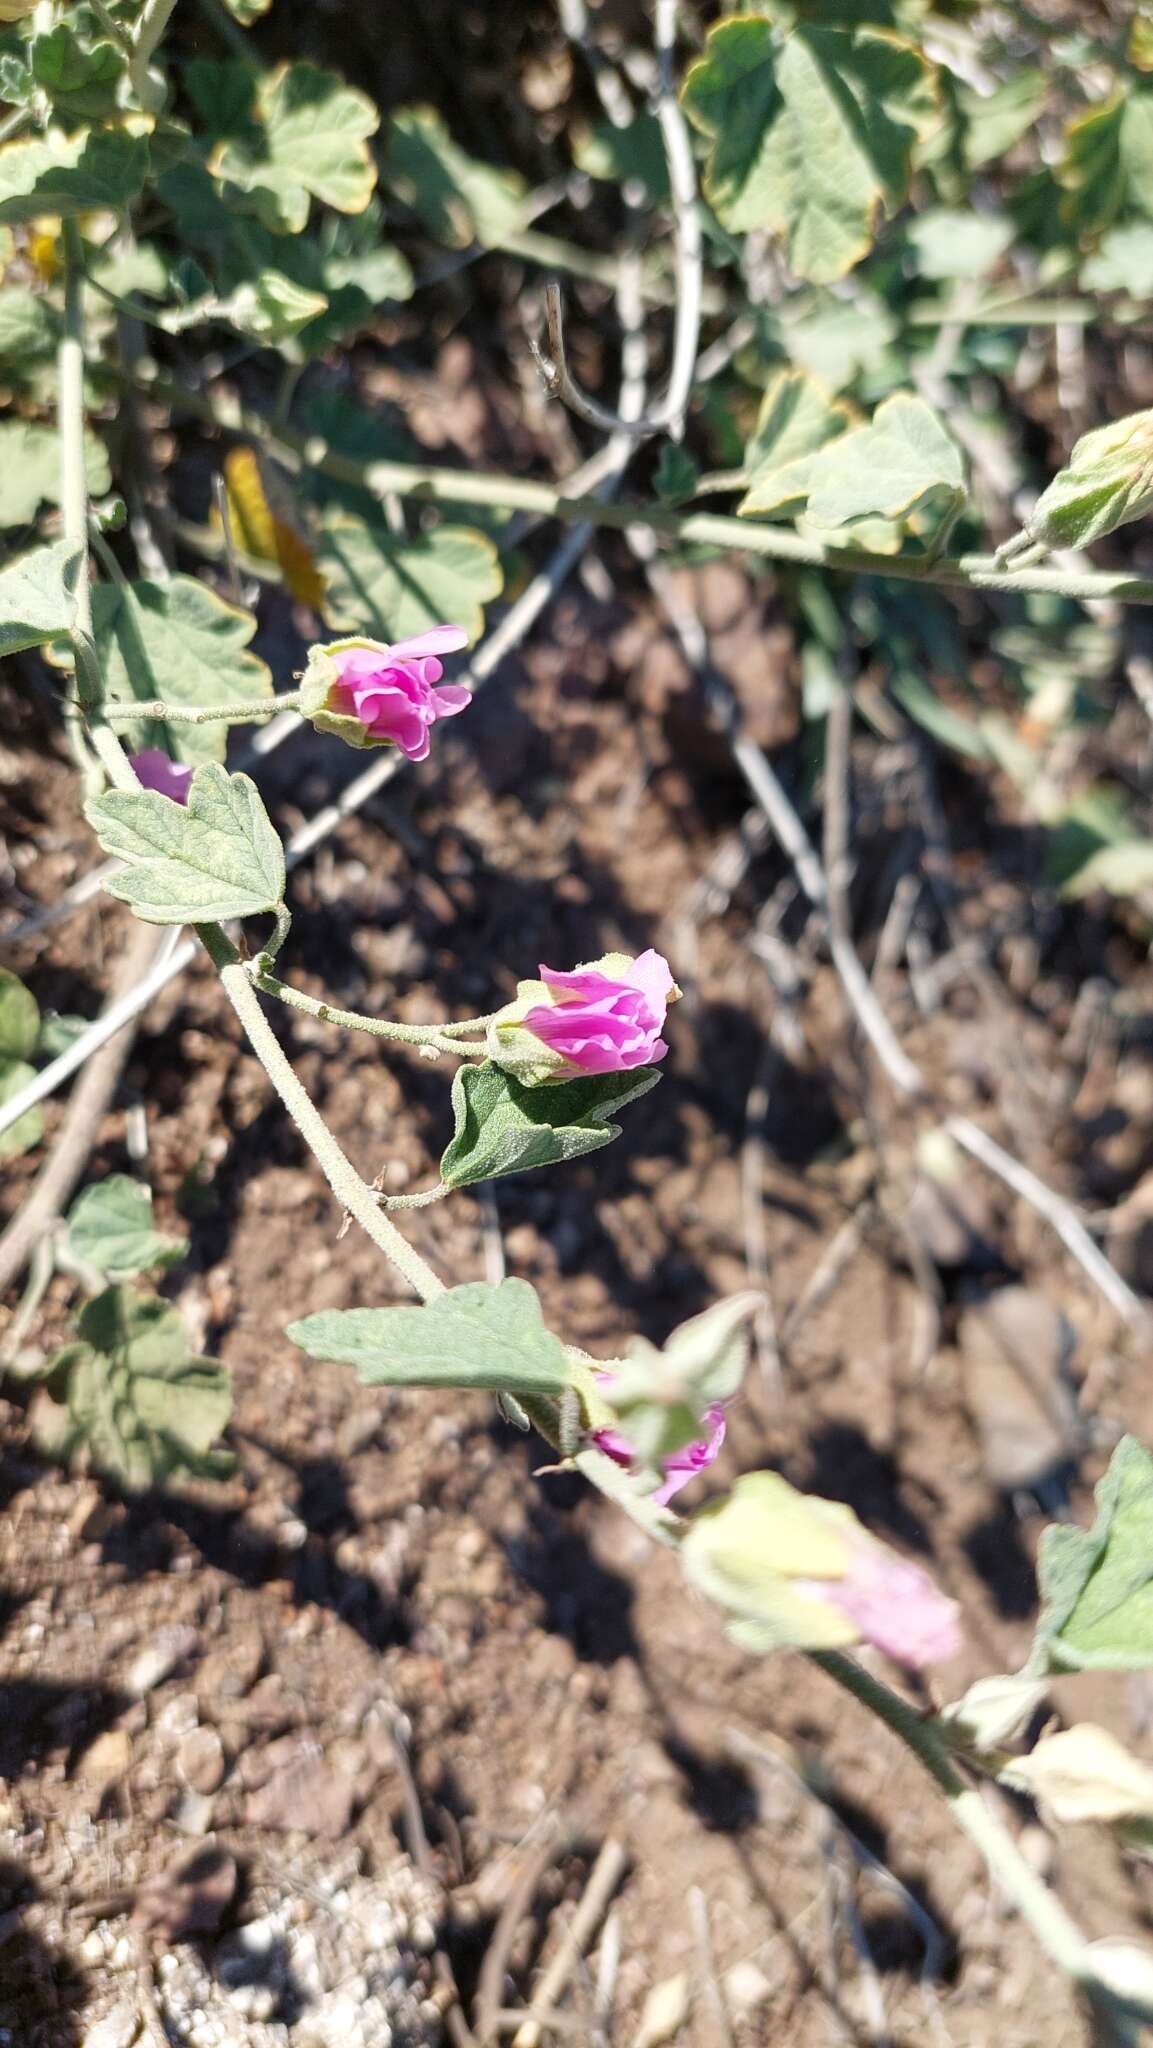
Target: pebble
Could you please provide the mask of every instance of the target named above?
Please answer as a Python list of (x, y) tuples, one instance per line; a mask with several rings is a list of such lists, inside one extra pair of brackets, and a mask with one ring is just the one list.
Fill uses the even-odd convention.
[(216, 1729), (193, 1727), (181, 1740), (176, 1757), (176, 1771), (182, 1783), (194, 1793), (205, 1795), (215, 1792), (223, 1781), (226, 1766), (223, 1745)]
[(126, 1689), (140, 1699), (167, 1679), (191, 1654), (198, 1642), (197, 1632), (189, 1626), (175, 1625), (158, 1631), (154, 1638), (138, 1653), (129, 1666), (124, 1679)]

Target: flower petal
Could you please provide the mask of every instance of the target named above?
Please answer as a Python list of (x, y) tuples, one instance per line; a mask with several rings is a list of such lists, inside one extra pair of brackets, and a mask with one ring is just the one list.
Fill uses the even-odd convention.
[(442, 624), (391, 644), (389, 651), (391, 657), (400, 659), (415, 658), (425, 655), (436, 655), (458, 651), (469, 644), (469, 633), (462, 627), (450, 624)]

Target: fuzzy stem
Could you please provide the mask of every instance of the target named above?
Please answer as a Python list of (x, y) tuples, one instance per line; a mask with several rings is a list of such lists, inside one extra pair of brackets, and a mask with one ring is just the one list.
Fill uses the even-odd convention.
[(218, 971), (223, 988), (275, 1090), (322, 1169), (335, 1195), (423, 1301), (428, 1301), (444, 1291), (444, 1284), (382, 1211), (374, 1195), (347, 1158), (299, 1080), (265, 1016), (246, 969), (217, 926), (197, 926), (197, 930)]
[(125, 724), (146, 721), (197, 725), (214, 722), (226, 722), (232, 724), (256, 723), (271, 719), (284, 711), (300, 709), (300, 692), (286, 692), (263, 700), (195, 707), (156, 700), (123, 702), (107, 706), (104, 715), (109, 724)]
[(988, 1870), (1027, 1923), (1050, 1958), (1083, 1987), (1092, 1990), (1100, 1986), (1086, 1938), (1053, 1891), (1023, 1857), (1004, 1824), (976, 1790), (964, 1782), (933, 1722), (923, 1718), (911, 1705), (852, 1659), (838, 1652), (810, 1652), (811, 1661), (857, 1699), (910, 1749), (941, 1791), (957, 1824), (979, 1850)]
[(402, 1024), (339, 1008), (314, 998), (284, 982), (261, 966), (259, 959), (249, 964), (249, 973), (261, 990), (293, 1008), (326, 1022), (396, 1042), (417, 1046), (427, 1045), (463, 1057), (484, 1051), (483, 1043), (458, 1042), (455, 1034), (483, 1028), (487, 1019), (471, 1019), (452, 1025)]
[[(683, 545), (712, 545), (787, 563), (942, 587), (1056, 595), (1083, 602), (1108, 599), (1123, 603), (1153, 604), (1153, 579), (1118, 571), (1068, 571), (1055, 567), (1002, 569), (993, 555), (971, 554), (930, 561), (925, 555), (885, 556), (847, 548), (837, 549), (788, 527), (725, 515), (678, 511), (667, 507), (566, 495), (563, 485), (500, 474), (390, 461), (360, 463), (331, 449), (322, 437), (273, 430), (267, 420), (245, 408), (194, 393), (162, 377), (137, 373), (138, 384), (174, 409), (246, 437), (295, 470), (307, 467), (385, 498), (390, 495), (425, 502), (495, 507), (618, 530), (640, 525)], [(100, 376), (120, 389), (133, 383), (126, 374), (101, 365)]]
[(130, 82), (139, 104), (145, 112), (155, 114), (162, 110), (167, 94), (163, 80), (152, 76), (150, 66), (156, 51), (166, 31), (177, 0), (147, 0), (137, 27), (129, 71)]

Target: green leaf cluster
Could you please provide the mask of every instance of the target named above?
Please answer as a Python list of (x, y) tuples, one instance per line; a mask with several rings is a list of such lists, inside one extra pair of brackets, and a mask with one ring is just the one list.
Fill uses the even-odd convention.
[(215, 1446), (231, 1415), (232, 1397), (227, 1371), (215, 1361), (192, 1354), (181, 1313), (160, 1298), (141, 1296), (124, 1286), (111, 1286), (86, 1304), (77, 1320), (77, 1341), (65, 1346), (53, 1359), (47, 1388), (58, 1408), (44, 1429), (44, 1443), (57, 1457), (68, 1458), (83, 1444), (93, 1467), (127, 1492), (141, 1491), (181, 1475), (217, 1474), (226, 1468)]

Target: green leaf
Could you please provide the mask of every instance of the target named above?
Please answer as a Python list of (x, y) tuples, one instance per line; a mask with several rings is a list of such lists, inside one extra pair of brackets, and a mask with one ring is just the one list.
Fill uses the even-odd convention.
[(963, 88), (959, 98), (965, 124), (963, 147), (966, 164), (972, 171), (1000, 157), (1031, 130), (1048, 103), (1050, 84), (1044, 72), (1037, 70), (1021, 70), (986, 94), (978, 94), (975, 90)]
[[(32, 524), (41, 503), (59, 504), (60, 482), (60, 442), (57, 428), (13, 418), (0, 422), (0, 528)], [(89, 494), (101, 496), (110, 489), (111, 477), (106, 451), (93, 434), (84, 436)]]
[(18, 140), (0, 146), (0, 222), (22, 222), (48, 212), (68, 216), (91, 211), (123, 211), (139, 193), (149, 168), (148, 139), (113, 128), (81, 130), (68, 139), (56, 132), (47, 139)]
[(223, 0), (235, 20), (243, 27), (249, 27), (268, 12), (273, 0)]
[(1084, 434), (1075, 444), (1068, 463), (1050, 483), (1034, 507), (1026, 524), (1029, 536), (1049, 548), (1083, 547), (1153, 510), (1153, 410), (1145, 410)]
[(396, 112), (390, 124), (383, 176), (390, 188), (413, 210), (434, 239), (456, 249), (475, 242), (494, 248), (523, 224), (528, 188), (516, 172), (499, 169), (470, 157), (452, 140), (439, 114), (431, 107), (411, 107)]
[(111, 1277), (140, 1273), (154, 1266), (171, 1264), (186, 1251), (186, 1243), (156, 1231), (152, 1222), (152, 1198), (150, 1188), (126, 1175), (111, 1175), (86, 1189), (74, 1204), (68, 1218), (70, 1249), (86, 1264)]
[(1061, 1524), (1044, 1530), (1037, 1567), (1043, 1606), (1036, 1639), (1053, 1669), (1143, 1669), (1153, 1666), (1153, 1458), (1129, 1435), (1119, 1442), (1095, 1494), (1096, 1517), (1089, 1531)]
[(54, 349), (58, 341), (59, 323), (54, 309), (41, 296), (21, 286), (9, 286), (0, 291), (0, 359), (4, 360), (6, 377), (19, 371), (24, 361), (42, 359)]
[(72, 1436), (58, 1447), (61, 1454), (83, 1441), (96, 1468), (130, 1491), (145, 1489), (182, 1471), (203, 1472), (215, 1444), (231, 1415), (232, 1399), (228, 1373), (214, 1361), (190, 1355), (186, 1330), (179, 1311), (157, 1298), (139, 1297), (125, 1287), (111, 1287), (86, 1305), (77, 1321), (80, 1340), (59, 1354), (53, 1368), (65, 1378)]
[(304, 62), (285, 63), (262, 79), (257, 89), (253, 125), (247, 133), (232, 136), (212, 155), (211, 171), (248, 194), (259, 217), (270, 230), (299, 233), (306, 224), (312, 197), (341, 212), (357, 213), (367, 205), (376, 182), (376, 169), (365, 141), (380, 123), (377, 110), (367, 95), (345, 84), (336, 74)]
[(894, 696), (916, 723), (942, 744), (972, 759), (982, 760), (989, 758), (989, 748), (981, 726), (943, 702), (914, 668), (903, 668), (893, 674), (890, 687)]
[(423, 1306), (321, 1312), (288, 1325), (287, 1335), (312, 1357), (354, 1364), (365, 1384), (447, 1386), (531, 1395), (560, 1393), (569, 1382), (565, 1354), (560, 1341), (545, 1327), (536, 1291), (522, 1279), (507, 1279), (495, 1286), (478, 1282), (453, 1287)]
[(696, 493), (700, 477), (698, 464), (683, 446), (667, 441), (662, 447), (653, 478), (653, 487), (663, 503), (674, 505), (690, 501)]
[(648, 1092), (660, 1080), (658, 1069), (642, 1068), (629, 1073), (591, 1077), (535, 1088), (522, 1087), (512, 1076), (490, 1062), (461, 1066), (451, 1089), (456, 1130), (440, 1162), (441, 1179), (452, 1188), (503, 1175), (567, 1161), (598, 1149), (620, 1134), (620, 1126), (609, 1120), (621, 1109)]
[(1130, 897), (1147, 894), (1153, 887), (1153, 839), (1130, 838), (1100, 848), (1066, 880), (1061, 893), (1070, 898), (1081, 898), (1100, 888), (1117, 897)]
[(0, 570), (0, 657), (43, 644), (71, 628), (74, 612), (74, 593), (82, 556), (71, 542), (61, 541), (19, 555)]
[[(16, 1157), (39, 1142), (43, 1133), (42, 1109), (35, 1104), (0, 1134), (0, 1159)], [(7, 1103), (35, 1078), (35, 1069), (22, 1060), (8, 1060), (0, 1064), (0, 1107)]]
[(927, 279), (977, 279), (991, 271), (1013, 241), (1013, 224), (1003, 215), (934, 207), (909, 222), (907, 234), (916, 251), (920, 274)]
[(326, 519), (319, 552), (328, 583), (324, 617), (337, 632), (364, 630), (387, 641), (401, 640), (439, 622), (459, 623), (475, 641), (483, 627), (483, 606), (499, 596), (504, 581), (494, 543), (473, 528), (441, 525), (412, 541), (338, 512)]
[(1060, 215), (1066, 227), (1080, 240), (1094, 240), (1110, 227), (1127, 203), (1146, 215), (1153, 211), (1153, 91), (1125, 89), (1067, 125), (1064, 156), (1056, 166), (1056, 176), (1064, 191)]
[(869, 425), (841, 436), (817, 454), (810, 473), (808, 516), (822, 526), (839, 527), (852, 521), (873, 516), (891, 520), (903, 518), (930, 500), (945, 496), (958, 500), (965, 494), (962, 454), (930, 406), (918, 396), (899, 392), (881, 403)]
[(237, 286), (225, 306), (226, 317), (242, 333), (264, 345), (276, 346), (295, 336), (310, 322), (327, 311), (329, 302), (325, 294), (300, 287), (278, 270), (265, 269), (252, 280)]
[[(176, 704), (194, 706), (234, 702), (260, 703), (272, 693), (272, 677), (266, 664), (247, 649), (257, 627), (253, 615), (230, 604), (197, 579), (177, 575), (164, 584), (141, 581), (127, 585), (101, 584), (93, 590), (94, 633), (110, 700), (120, 703), (161, 698)], [(166, 726), (156, 721), (144, 721), (121, 729), (131, 749), (159, 744), (187, 763), (224, 759), (228, 728), (218, 723)]]
[(245, 774), (229, 774), (215, 763), (200, 766), (193, 776), (186, 808), (157, 792), (108, 791), (84, 807), (103, 849), (129, 863), (126, 871), (112, 876), (106, 886), (146, 921), (163, 924), (217, 921), (276, 909), (284, 894), (285, 870), (283, 849), (254, 783)]
[(833, 392), (842, 391), (860, 375), (874, 379), (882, 377), (891, 358), (890, 347), (897, 334), (897, 325), (886, 303), (875, 294), (861, 288), (851, 304), (843, 304), (824, 293), (797, 307), (782, 307), (780, 322), (783, 343), (792, 362), (814, 375)]
[(690, 120), (713, 140), (704, 188), (722, 223), (734, 231), (768, 229), (784, 237), (789, 267), (811, 282), (828, 283), (844, 275), (869, 251), (881, 212), (894, 212), (906, 197), (913, 145), (937, 120), (934, 73), (915, 48), (887, 31), (797, 25), (783, 40), (762, 17), (726, 19), (709, 32), (706, 57), (688, 72), (681, 96)]
[(111, 41), (100, 41), (87, 48), (70, 25), (61, 21), (49, 33), (33, 36), (29, 45), (31, 71), (36, 84), (49, 96), (54, 112), (79, 120), (103, 121), (115, 114), (119, 84), (125, 69), (125, 57)]
[(578, 168), (591, 178), (610, 183), (619, 188), (632, 181), (642, 188), (645, 202), (650, 206), (664, 206), (669, 198), (668, 170), (659, 124), (654, 116), (646, 112), (638, 115), (628, 125), (619, 127), (607, 122), (576, 136), (573, 142), (573, 158)]
[(1080, 279), (1082, 286), (1089, 291), (1122, 292), (1140, 299), (1153, 298), (1153, 223), (1136, 222), (1114, 228), (1105, 235), (1096, 252), (1081, 266)]
[(788, 518), (805, 506), (815, 454), (825, 444), (845, 432), (853, 421), (853, 410), (843, 401), (834, 400), (817, 380), (801, 370), (779, 371), (766, 388), (752, 437), (746, 448), (744, 466), (749, 487), (737, 510), (740, 514)]
[(0, 1062), (27, 1059), (36, 1048), (40, 1033), (40, 1012), (35, 997), (17, 976), (9, 970), (0, 967)]

